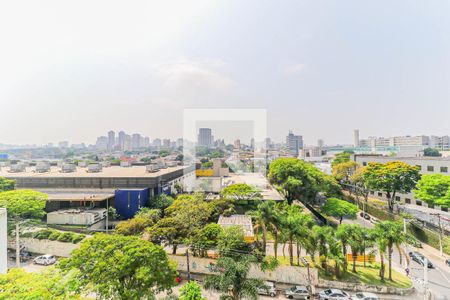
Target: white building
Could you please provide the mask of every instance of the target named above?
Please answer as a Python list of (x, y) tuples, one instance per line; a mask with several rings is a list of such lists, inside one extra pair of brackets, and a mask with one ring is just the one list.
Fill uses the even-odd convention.
[(104, 136), (101, 136), (97, 138), (96, 145), (95, 145), (98, 150), (107, 150), (109, 146), (108, 144), (109, 142), (108, 137)]
[(354, 147), (358, 147), (360, 146), (359, 131), (358, 129), (355, 129), (353, 133), (354, 145)]
[[(437, 174), (450, 175), (450, 157), (446, 158), (436, 157), (397, 157), (370, 155), (354, 155), (353, 160), (363, 166), (367, 166), (371, 162), (383, 163), (384, 164), (391, 161), (400, 161), (413, 166), (417, 166), (420, 170), (420, 174)], [(416, 199), (412, 193), (406, 194), (398, 194), (396, 197), (396, 201), (407, 204), (415, 204), (421, 206), (428, 206), (427, 204), (419, 199)], [(371, 195), (381, 199), (386, 199), (386, 195), (384, 193), (372, 190)], [(444, 212), (448, 209), (442, 208)]]

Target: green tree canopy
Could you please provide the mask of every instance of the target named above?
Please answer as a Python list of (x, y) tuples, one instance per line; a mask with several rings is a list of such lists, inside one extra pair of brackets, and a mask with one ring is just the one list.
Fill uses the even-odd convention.
[(197, 234), (191, 238), (191, 248), (193, 251), (194, 255), (198, 256), (207, 257), (207, 250), (213, 249), (217, 247), (218, 241), (218, 237), (222, 234), (223, 230), (221, 226), (215, 223), (209, 223), (197, 232)]
[(10, 191), (0, 192), (0, 207), (6, 207), (9, 217), (16, 219), (43, 218), (46, 215), (44, 210), (46, 203), (47, 195), (40, 192), (29, 190), (14, 190)]
[[(388, 256), (389, 272), (389, 280), (393, 281), (392, 280), (392, 255), (394, 246), (398, 248), (399, 252), (402, 253), (402, 251), (400, 248), (400, 244), (404, 241), (403, 226), (400, 222), (384, 221), (376, 224), (374, 230), (374, 234), (376, 238), (379, 245), (379, 250), (384, 252), (383, 248), (387, 247)], [(384, 279), (384, 269), (382, 266), (382, 274), (380, 273), (382, 279)]]
[(181, 294), (180, 295), (179, 300), (205, 300), (207, 299), (202, 296), (201, 287), (195, 281), (191, 281), (186, 284), (180, 289)]
[(218, 235), (217, 244), (217, 249), (220, 256), (232, 257), (237, 258), (247, 254), (250, 252), (250, 246), (246, 243), (243, 229), (239, 226), (231, 226), (226, 228)]
[(414, 196), (419, 199), (433, 206), (438, 205), (442, 207), (450, 207), (450, 176), (441, 174), (428, 174), (423, 176), (418, 182), (414, 191)]
[(238, 184), (233, 184), (226, 187), (221, 190), (221, 195), (223, 198), (237, 200), (235, 201), (248, 200), (256, 200), (261, 199), (261, 195), (259, 191), (245, 183), (236, 183)]
[(72, 293), (75, 287), (70, 282), (70, 274), (64, 277), (56, 270), (52, 268), (46, 269), (45, 271), (36, 273), (27, 273), (22, 269), (14, 268), (9, 270), (7, 274), (3, 275), (0, 275), (0, 300), (46, 299), (53, 300), (58, 300), (81, 299), (78, 295)]
[(78, 249), (74, 250), (70, 258), (62, 260), (59, 266), (64, 273), (75, 270), (80, 289), (94, 291), (102, 299), (153, 299), (156, 293), (169, 289), (175, 284), (176, 268), (169, 260), (163, 248), (136, 237), (131, 237), (116, 235), (97, 234), (90, 238), (85, 240)]
[(299, 200), (305, 202), (310, 201), (314, 201), (318, 192), (324, 192), (328, 194), (334, 194), (340, 190), (339, 186), (335, 180), (330, 176), (323, 173), (313, 165), (305, 161), (294, 158), (279, 158), (270, 163), (268, 177), (270, 182), (280, 187), (288, 203), (291, 204), (295, 200)]
[(432, 148), (427, 148), (425, 149), (424, 150), (424, 156), (429, 157), (441, 157), (442, 155), (439, 151), (438, 149)]
[(160, 219), (161, 211), (158, 209), (154, 209), (142, 208), (136, 215), (134, 218), (118, 223), (115, 229), (116, 233), (124, 235), (139, 235), (143, 233), (146, 228), (154, 225)]
[(335, 198), (328, 198), (325, 204), (322, 208), (322, 211), (326, 214), (334, 217), (338, 219), (339, 219), (340, 224), (341, 224), (344, 217), (349, 217), (347, 218), (355, 219), (357, 215), (358, 210), (357, 206), (346, 201)]
[(7, 178), (1, 177), (0, 178), (0, 192), (4, 191), (13, 190), (15, 189), (15, 180), (5, 179)]
[(409, 165), (399, 161), (392, 161), (385, 164), (377, 163), (369, 163), (363, 175), (364, 180), (369, 188), (373, 190), (385, 192), (387, 194), (389, 211), (393, 211), (396, 193), (408, 193), (413, 189), (420, 178), (420, 175), (418, 167)]
[(351, 161), (350, 160), (350, 155), (355, 153), (352, 151), (343, 151), (345, 152), (337, 153), (335, 156), (335, 157), (332, 162), (332, 166), (343, 163)]
[(251, 265), (257, 261), (254, 257), (246, 255), (242, 255), (240, 259), (228, 257), (220, 257), (217, 261), (215, 268), (216, 275), (210, 275), (205, 278), (204, 286), (208, 289), (212, 289), (222, 293), (221, 299), (227, 299), (236, 300), (245, 299), (258, 300), (258, 289), (265, 287), (264, 280), (248, 277)]

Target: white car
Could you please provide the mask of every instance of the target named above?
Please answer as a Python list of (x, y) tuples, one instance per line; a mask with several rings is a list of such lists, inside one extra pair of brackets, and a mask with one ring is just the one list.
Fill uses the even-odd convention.
[(298, 299), (307, 300), (311, 298), (311, 296), (309, 290), (304, 286), (295, 286), (285, 290), (284, 293), (287, 299)]
[(258, 288), (258, 294), (261, 295), (268, 295), (271, 297), (275, 297), (276, 295), (276, 290), (275, 285), (274, 283), (269, 281), (265, 281), (264, 283), (266, 287), (267, 288)]
[(349, 300), (351, 299), (349, 294), (339, 289), (327, 289), (319, 293), (319, 299), (322, 300)]
[(57, 260), (55, 256), (54, 255), (46, 254), (47, 255), (42, 255), (35, 258), (33, 261), (35, 264), (46, 265), (44, 266), (55, 264)]
[(360, 293), (356, 293), (352, 298), (352, 300), (379, 300), (378, 296), (376, 294), (367, 292), (358, 292)]

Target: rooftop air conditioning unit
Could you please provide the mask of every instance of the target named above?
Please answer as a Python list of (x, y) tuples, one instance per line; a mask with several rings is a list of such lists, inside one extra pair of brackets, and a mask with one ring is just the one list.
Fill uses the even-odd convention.
[(146, 166), (146, 171), (152, 173), (159, 171), (159, 167), (155, 164), (151, 164)]
[(74, 164), (63, 164), (61, 167), (61, 172), (64, 173), (68, 173), (75, 172), (76, 170), (76, 165)]
[(89, 164), (87, 168), (87, 172), (92, 173), (97, 173), (102, 171), (102, 165), (97, 163), (98, 164)]
[(25, 165), (21, 164), (14, 164), (16, 165), (11, 165), (9, 169), (9, 172), (14, 173), (25, 172), (26, 170), (26, 169)]
[(39, 173), (43, 173), (51, 171), (50, 170), (50, 164), (45, 162), (39, 162), (41, 163), (37, 163), (35, 168), (35, 172)]

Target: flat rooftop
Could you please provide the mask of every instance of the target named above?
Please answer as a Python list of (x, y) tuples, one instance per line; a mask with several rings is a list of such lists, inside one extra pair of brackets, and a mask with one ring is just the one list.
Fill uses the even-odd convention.
[(221, 227), (225, 228), (233, 226), (238, 226), (242, 227), (244, 231), (244, 235), (247, 237), (251, 237), (254, 236), (252, 221), (251, 217), (248, 215), (240, 215), (222, 216), (222, 214), (219, 218), (218, 223)]
[(25, 172), (9, 172), (9, 167), (2, 167), (0, 171), (0, 177), (13, 178), (27, 178), (25, 177), (42, 178), (54, 177), (63, 178), (80, 178), (84, 177), (111, 178), (118, 178), (122, 177), (127, 178), (155, 178), (175, 171), (182, 170), (190, 167), (186, 166), (167, 167), (166, 169), (162, 169), (156, 172), (146, 172), (146, 166), (134, 166), (128, 167), (113, 166), (109, 167), (105, 167), (99, 172), (87, 172), (87, 168), (77, 167), (74, 172), (62, 173), (60, 167), (51, 167), (50, 171), (42, 173), (34, 172), (35, 167), (27, 167)]
[(239, 183), (244, 183), (255, 188), (259, 190), (264, 200), (271, 200), (280, 201), (284, 199), (277, 190), (270, 184), (265, 176), (261, 174), (257, 173), (230, 173), (229, 177), (224, 178), (224, 183), (234, 184)]
[(91, 201), (95, 202), (100, 201), (100, 202), (114, 197), (115, 189), (51, 189), (39, 188), (34, 190), (41, 192), (48, 195), (48, 201)]

